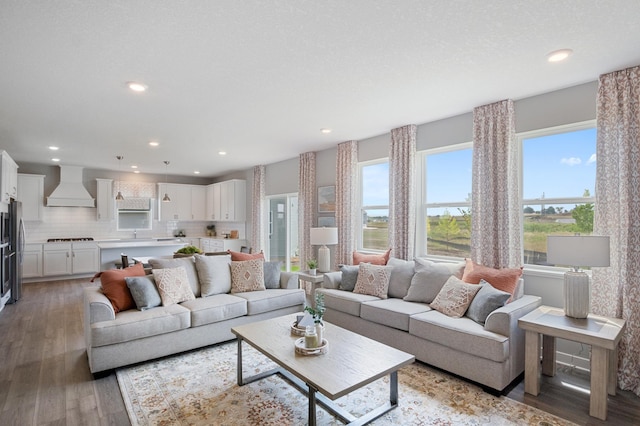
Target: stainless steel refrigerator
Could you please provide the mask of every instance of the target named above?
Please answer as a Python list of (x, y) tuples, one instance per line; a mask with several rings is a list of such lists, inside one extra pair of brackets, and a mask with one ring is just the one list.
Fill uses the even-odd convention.
[(10, 303), (14, 303), (20, 299), (22, 294), (22, 282), (23, 254), (25, 242), (25, 229), (22, 217), (22, 204), (18, 201), (12, 201), (9, 206), (9, 247), (10, 265), (9, 265), (11, 296)]

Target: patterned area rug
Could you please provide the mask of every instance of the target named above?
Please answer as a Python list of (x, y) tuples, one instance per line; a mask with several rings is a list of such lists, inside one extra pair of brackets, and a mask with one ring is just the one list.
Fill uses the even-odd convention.
[[(117, 370), (117, 379), (132, 425), (303, 425), (307, 423), (307, 398), (277, 374), (241, 387), (236, 384), (236, 361), (237, 343), (231, 342)], [(574, 424), (537, 409), (504, 397), (498, 398), (484, 392), (478, 387), (415, 362), (399, 371), (399, 406), (371, 424), (378, 425), (572, 425)], [(389, 400), (389, 381), (386, 377), (335, 401), (357, 417)], [(243, 360), (245, 377), (277, 366), (245, 343), (243, 347)], [(319, 406), (316, 419), (319, 425), (339, 425), (343, 424)]]

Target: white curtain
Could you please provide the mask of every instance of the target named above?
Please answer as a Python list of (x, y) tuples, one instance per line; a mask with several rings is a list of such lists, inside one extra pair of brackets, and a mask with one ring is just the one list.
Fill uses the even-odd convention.
[(301, 269), (306, 269), (306, 262), (310, 259), (314, 257), (310, 241), (310, 230), (314, 225), (314, 217), (316, 201), (316, 173), (315, 169), (316, 161), (316, 156), (315, 152), (308, 152), (299, 155), (299, 184), (298, 203), (299, 227), (298, 231), (299, 239), (299, 251), (300, 265)]
[(251, 246), (254, 253), (257, 253), (264, 249), (265, 198), (265, 165), (258, 165), (253, 168), (254, 175), (253, 180), (252, 199), (253, 203), (252, 208), (252, 227)]
[(417, 125), (408, 125), (391, 130), (391, 141), (389, 157), (389, 229), (389, 244), (392, 249), (391, 256), (404, 260), (412, 259), (414, 255), (415, 231), (415, 158)]
[(594, 234), (610, 236), (610, 268), (594, 268), (591, 293), (592, 313), (626, 319), (626, 329), (619, 346), (618, 384), (621, 389), (629, 390), (640, 396), (640, 67), (635, 67), (600, 76), (597, 103), (597, 154), (596, 199), (594, 221)]
[(472, 178), (472, 212), (471, 257), (474, 262), (495, 268), (518, 267), (522, 266), (521, 215), (520, 187), (519, 178), (519, 150), (515, 135), (514, 105), (510, 99), (475, 108), (473, 112), (473, 155)]
[(357, 177), (358, 141), (348, 141), (339, 144), (337, 148), (336, 171), (336, 224), (338, 228), (338, 242), (335, 259), (337, 264), (351, 264), (352, 254), (356, 247), (356, 225), (358, 221), (359, 208), (356, 200), (357, 194)]

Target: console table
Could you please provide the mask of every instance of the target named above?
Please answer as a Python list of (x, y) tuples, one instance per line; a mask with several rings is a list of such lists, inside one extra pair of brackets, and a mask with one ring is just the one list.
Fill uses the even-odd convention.
[(615, 396), (616, 388), (617, 356), (617, 347), (625, 327), (625, 321), (621, 319), (611, 318), (589, 314), (587, 318), (579, 319), (566, 316), (562, 309), (545, 306), (541, 306), (518, 320), (519, 327), (525, 330), (525, 392), (537, 396), (540, 391), (540, 335), (542, 335), (542, 374), (553, 376), (556, 371), (556, 358), (555, 339), (560, 338), (591, 345), (590, 378), (590, 406), (589, 415), (606, 421), (607, 409), (607, 394)]

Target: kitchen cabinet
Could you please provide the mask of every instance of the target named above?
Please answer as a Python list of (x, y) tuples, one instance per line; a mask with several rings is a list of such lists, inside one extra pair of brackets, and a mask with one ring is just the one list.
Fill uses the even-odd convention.
[[(161, 183), (158, 184), (160, 219), (162, 221), (176, 220), (183, 221), (202, 221), (206, 220), (205, 215), (206, 191), (206, 187), (199, 185)], [(165, 192), (172, 201), (166, 202), (162, 202)]]
[(191, 185), (191, 212), (192, 216), (191, 220), (198, 221), (202, 221), (206, 220), (206, 186), (200, 185)]
[(221, 219), (220, 212), (220, 188), (222, 184), (218, 183), (207, 185), (206, 192), (206, 220), (213, 220), (217, 221)]
[(201, 248), (201, 243), (200, 238), (191, 238), (186, 237), (180, 239), (185, 242), (188, 245), (194, 246), (200, 248)]
[(17, 198), (22, 204), (22, 218), (26, 221), (41, 221), (42, 219), (44, 200), (44, 181), (45, 175), (25, 174), (17, 174)]
[(96, 207), (97, 221), (111, 221), (114, 219), (115, 203), (113, 193), (113, 179), (108, 179), (96, 178), (97, 186)]
[(246, 245), (246, 240), (240, 239), (207, 238), (200, 238), (201, 249), (205, 252), (218, 252), (230, 250), (236, 251), (240, 251), (241, 247)]
[(98, 272), (100, 268), (99, 250), (97, 244), (92, 242), (74, 242), (72, 245), (72, 274), (92, 274)]
[(0, 202), (10, 203), (11, 198), (17, 199), (17, 173), (18, 167), (14, 160), (9, 155), (6, 151), (1, 151), (0, 154)]
[(91, 242), (77, 242), (72, 243), (47, 243), (43, 245), (43, 276), (49, 276), (96, 273), (100, 270), (99, 251), (97, 243)]
[(43, 273), (42, 252), (43, 254), (43, 244), (35, 243), (29, 243), (25, 245), (23, 253), (23, 278), (33, 278), (42, 277)]
[(234, 180), (225, 181), (208, 186), (208, 195), (207, 206), (209, 209), (207, 213), (207, 220), (243, 222), (246, 220), (246, 180), (232, 179)]

